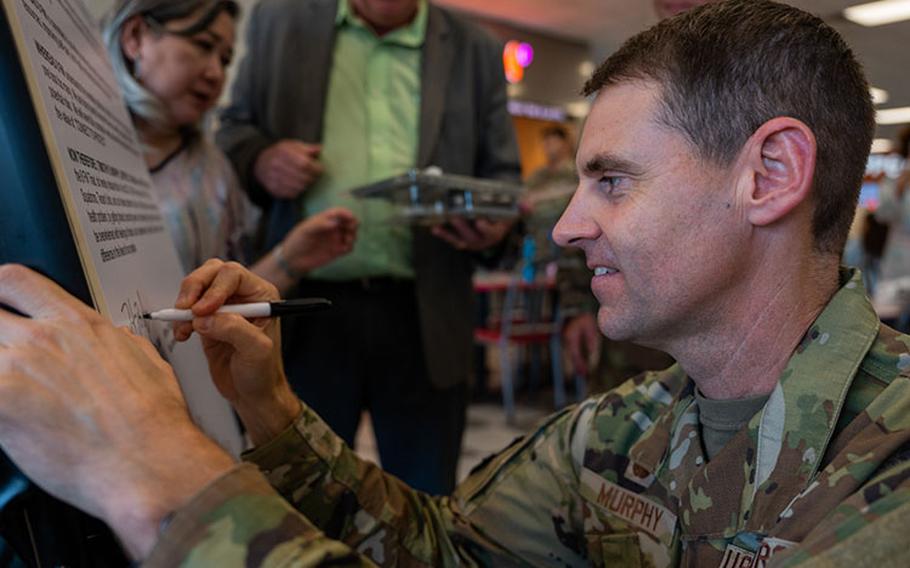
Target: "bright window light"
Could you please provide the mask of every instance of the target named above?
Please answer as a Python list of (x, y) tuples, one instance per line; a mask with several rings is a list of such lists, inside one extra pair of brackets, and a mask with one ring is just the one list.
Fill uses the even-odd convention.
[(885, 138), (877, 138), (873, 140), (871, 148), (871, 154), (883, 154), (891, 152), (893, 145), (892, 140)]
[(900, 108), (884, 109), (878, 110), (876, 114), (876, 123), (884, 125), (888, 125), (910, 123), (910, 107), (898, 107)]
[(889, 94), (886, 90), (874, 87), (870, 87), (870, 91), (873, 103), (877, 105), (886, 103), (889, 99)]
[(849, 20), (864, 26), (877, 26), (910, 19), (910, 0), (879, 0), (881, 1), (872, 2), (849, 7), (844, 10), (844, 17)]

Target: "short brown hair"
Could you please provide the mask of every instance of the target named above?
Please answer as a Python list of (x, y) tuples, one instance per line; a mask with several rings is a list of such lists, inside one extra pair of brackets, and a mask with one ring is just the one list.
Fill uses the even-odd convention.
[(763, 124), (774, 117), (787, 116), (803, 121), (815, 134), (817, 141), (817, 160), (812, 192), (815, 205), (812, 228), (816, 249), (824, 253), (841, 254), (853, 218), (875, 128), (874, 113), (869, 88), (860, 64), (838, 33), (820, 19), (799, 9), (767, 0), (727, 0), (702, 6), (663, 22), (631, 38), (597, 69), (582, 91), (586, 97), (608, 85), (637, 80), (654, 81), (662, 87), (660, 122), (682, 133), (701, 157), (722, 165), (730, 165), (750, 136)]

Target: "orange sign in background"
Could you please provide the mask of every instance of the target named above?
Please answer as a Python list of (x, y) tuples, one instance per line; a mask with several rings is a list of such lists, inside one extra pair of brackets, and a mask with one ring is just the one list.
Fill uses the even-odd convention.
[(532, 46), (528, 43), (520, 42), (516, 40), (512, 40), (506, 43), (503, 53), (503, 62), (507, 81), (514, 84), (519, 82), (523, 79), (525, 69), (531, 65), (534, 57), (534, 52)]

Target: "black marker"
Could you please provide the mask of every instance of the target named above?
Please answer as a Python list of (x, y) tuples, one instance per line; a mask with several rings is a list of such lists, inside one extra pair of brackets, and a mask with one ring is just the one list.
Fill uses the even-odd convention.
[[(303, 298), (303, 299), (224, 305), (214, 313), (235, 313), (250, 319), (255, 318), (288, 316), (326, 310), (333, 304), (325, 298)], [(142, 318), (163, 321), (191, 321), (195, 317), (190, 309), (178, 309), (168, 308), (143, 314)]]

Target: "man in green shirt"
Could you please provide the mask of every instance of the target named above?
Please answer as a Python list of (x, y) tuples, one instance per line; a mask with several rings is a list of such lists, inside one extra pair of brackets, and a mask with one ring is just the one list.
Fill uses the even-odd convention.
[[(390, 471), (427, 492), (446, 493), (453, 489), (463, 426), (472, 347), (471, 273), (475, 261), (493, 258), (490, 249), (502, 239), (509, 225), (484, 221), (414, 229), (398, 216), (401, 210), (382, 200), (355, 200), (350, 190), (419, 167), (437, 166), (447, 173), (517, 180), (520, 166), (507, 107), (500, 46), (477, 28), (424, 0), (278, 0), (257, 4), (250, 17), (249, 52), (238, 73), (230, 107), (224, 113), (219, 140), (255, 200), (268, 209), (268, 241), (280, 239), (293, 221), (341, 204), (354, 212), (361, 222), (354, 250), (345, 258), (301, 277), (296, 295), (329, 297), (336, 305), (331, 312), (284, 323), (285, 365), (296, 392), (319, 412), (348, 443), (352, 443), (363, 409), (369, 409), (382, 462)], [(412, 440), (406, 448), (396, 442), (404, 435)]]

